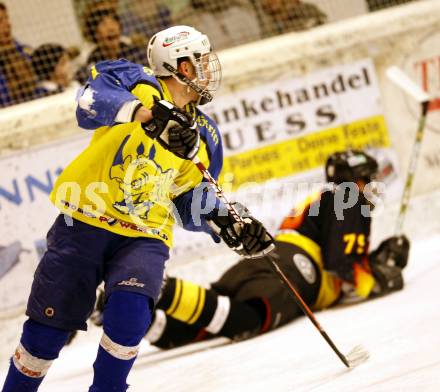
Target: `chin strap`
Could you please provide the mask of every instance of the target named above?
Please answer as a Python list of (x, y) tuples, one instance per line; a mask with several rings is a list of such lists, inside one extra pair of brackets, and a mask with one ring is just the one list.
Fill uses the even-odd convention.
[(168, 63), (164, 62), (163, 65), (165, 69), (172, 73), (174, 78), (181, 83), (188, 85), (192, 89), (199, 95), (199, 99), (196, 105), (202, 105), (208, 103), (212, 101), (213, 97), (207, 90), (202, 88), (196, 84), (193, 80), (196, 80), (196, 78), (192, 80), (189, 79)]

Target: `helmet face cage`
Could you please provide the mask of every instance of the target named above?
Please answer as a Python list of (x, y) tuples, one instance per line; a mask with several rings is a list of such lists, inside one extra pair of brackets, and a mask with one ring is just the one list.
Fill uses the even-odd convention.
[[(189, 57), (195, 69), (196, 74), (196, 78), (191, 81), (199, 88), (195, 90), (200, 96), (199, 104), (203, 104), (211, 101), (214, 95), (219, 88), (222, 76), (221, 67), (220, 63), (216, 54), (212, 52), (203, 54), (195, 53)], [(194, 88), (190, 84), (190, 87)]]
[[(206, 103), (212, 100), (213, 96), (219, 87), (221, 79), (221, 66), (216, 54), (212, 52), (208, 37), (191, 27), (187, 26), (175, 26), (158, 33), (152, 37), (149, 43), (147, 51), (150, 66), (157, 76), (172, 76), (182, 83), (186, 84), (196, 92), (199, 96), (198, 104)], [(191, 80), (181, 74), (178, 70), (178, 59), (189, 59), (195, 69), (195, 77)]]

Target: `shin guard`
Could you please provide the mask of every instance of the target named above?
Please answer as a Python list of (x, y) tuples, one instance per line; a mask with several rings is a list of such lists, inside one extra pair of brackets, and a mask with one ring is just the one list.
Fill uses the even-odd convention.
[(94, 377), (93, 384), (89, 391), (94, 392), (124, 392), (128, 387), (126, 380), (137, 355), (140, 342), (144, 335), (151, 321), (151, 305), (152, 301), (147, 297), (143, 295), (127, 291), (117, 291), (110, 295), (104, 310), (104, 330), (94, 367)]
[(30, 319), (24, 323), (23, 332), (20, 343), (15, 352), (11, 360), (10, 366), (2, 392), (30, 392), (37, 391), (39, 386), (43, 380), (53, 361), (57, 358), (60, 351), (68, 339), (70, 332), (44, 325)]

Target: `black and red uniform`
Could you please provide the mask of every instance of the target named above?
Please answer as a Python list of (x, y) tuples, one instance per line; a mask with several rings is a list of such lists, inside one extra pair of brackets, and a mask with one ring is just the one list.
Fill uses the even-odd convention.
[[(373, 196), (371, 182), (379, 169), (376, 160), (365, 152), (356, 150), (333, 153), (327, 160), (325, 168), (326, 178), (330, 185), (308, 198), (294, 209), (282, 222), (275, 236), (276, 252), (279, 257), (277, 263), (304, 300), (314, 310), (320, 310), (335, 304), (343, 298), (352, 301), (362, 300), (374, 295), (383, 295), (403, 288), (402, 269), (406, 266), (409, 250), (409, 241), (402, 235), (384, 240), (374, 252), (368, 254), (371, 222), (370, 214), (372, 206), (370, 200)], [(155, 314), (156, 318), (146, 337), (154, 346), (169, 348), (205, 337), (207, 333), (237, 339), (246, 338), (278, 327), (301, 315), (302, 311), (291, 297), (290, 290), (283, 284), (268, 257), (255, 260), (243, 259), (230, 268), (208, 289), (177, 278), (168, 278)]]
[[(325, 190), (311, 196), (284, 219), (275, 237), (276, 253), (280, 256), (277, 263), (297, 289), (304, 300), (314, 310), (326, 308), (338, 302), (343, 295), (343, 291), (359, 298), (367, 298), (376, 284), (368, 262), (368, 250), (371, 221), (370, 216), (364, 216), (362, 206), (369, 205), (363, 196), (354, 206), (343, 211), (343, 219), (338, 219), (334, 190)], [(156, 334), (154, 324), (148, 336), (151, 343), (163, 348), (168, 348), (205, 337), (208, 332), (237, 339), (252, 336), (278, 327), (301, 315), (302, 311), (293, 300), (289, 291), (272, 268), (270, 261), (263, 258), (255, 260), (242, 259), (226, 271), (219, 280), (211, 284), (211, 290), (180, 279), (168, 278), (157, 308), (163, 311), (161, 325), (164, 329)], [(219, 324), (209, 327), (216, 318)], [(225, 299), (230, 302), (225, 306)]]

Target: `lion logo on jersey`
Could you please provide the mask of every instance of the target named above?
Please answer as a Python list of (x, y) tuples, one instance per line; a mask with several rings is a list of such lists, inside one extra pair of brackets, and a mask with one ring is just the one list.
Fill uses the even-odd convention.
[(123, 214), (146, 219), (151, 209), (155, 205), (160, 205), (166, 208), (170, 203), (168, 191), (172, 186), (174, 182), (174, 169), (169, 169), (164, 171), (161, 166), (154, 161), (156, 150), (154, 144), (151, 148), (147, 157), (143, 143), (140, 143), (136, 150), (136, 156), (129, 155), (124, 156), (123, 150), (131, 135), (128, 135), (121, 144), (115, 157), (110, 172), (110, 178), (118, 182), (121, 195), (113, 205), (116, 210)]

